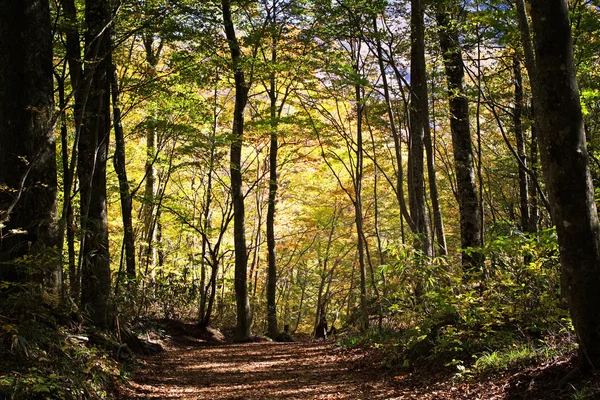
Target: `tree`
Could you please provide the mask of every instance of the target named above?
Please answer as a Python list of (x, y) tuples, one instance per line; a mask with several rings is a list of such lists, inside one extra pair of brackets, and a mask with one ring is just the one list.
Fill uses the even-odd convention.
[(594, 370), (600, 367), (600, 312), (596, 306), (600, 301), (600, 228), (588, 160), (582, 113), (579, 98), (579, 91), (575, 72), (568, 5), (567, 0), (532, 0), (531, 13), (535, 38), (537, 95), (541, 101), (536, 103), (536, 113), (540, 127), (540, 152), (545, 180), (548, 190), (552, 215), (557, 230), (560, 249), (562, 287), (567, 299), (579, 345), (580, 365), (585, 370)]
[(80, 185), (80, 192), (82, 231), (80, 258), (82, 275), (81, 298), (82, 309), (89, 313), (90, 318), (96, 327), (103, 329), (108, 328), (108, 305), (110, 289), (110, 269), (106, 191), (106, 168), (110, 130), (110, 77), (111, 27), (112, 21), (109, 0), (87, 0), (85, 10), (85, 23), (87, 28), (85, 36), (85, 66), (83, 80), (86, 91), (86, 100), (82, 104), (82, 123), (79, 144), (78, 174)]
[(455, 19), (459, 16), (459, 6), (452, 0), (446, 3), (440, 3), (436, 5), (436, 18), (439, 28), (439, 37), (441, 50), (443, 55), (448, 91), (450, 118), (455, 167), (460, 218), (460, 229), (463, 267), (470, 269), (481, 267), (483, 260), (482, 253), (474, 252), (465, 249), (481, 247), (480, 204), (477, 197), (469, 120), (468, 100), (466, 96), (464, 84), (464, 68), (458, 30)]
[(431, 238), (425, 202), (424, 167), (423, 153), (426, 124), (428, 124), (428, 105), (424, 34), (424, 10), (420, 0), (411, 0), (411, 60), (410, 125), (409, 170), (408, 184), (409, 190), (409, 205), (411, 212), (411, 216), (414, 222), (418, 245), (425, 255), (432, 255), (431, 246)]
[(249, 86), (243, 70), (241, 49), (236, 34), (232, 18), (231, 5), (229, 0), (222, 0), (223, 25), (229, 46), (235, 83), (235, 101), (230, 152), (231, 172), (231, 188), (234, 213), (235, 276), (235, 287), (237, 311), (237, 319), (236, 340), (243, 341), (250, 339), (251, 314), (248, 294), (247, 277), (247, 252), (245, 234), (245, 218), (242, 172), (241, 161), (244, 126), (244, 111), (248, 100)]
[[(154, 284), (154, 278), (157, 261), (157, 246), (158, 232), (157, 228), (159, 211), (158, 206), (158, 197), (157, 170), (155, 164), (157, 160), (159, 146), (157, 142), (156, 114), (156, 110), (151, 110), (152, 114), (149, 118), (153, 123), (148, 123), (146, 130), (146, 149), (145, 178), (142, 212), (143, 226), (142, 236), (145, 248), (139, 253), (143, 255), (140, 261), (143, 261), (142, 268), (144, 275), (150, 271), (152, 284)], [(156, 45), (155, 37), (157, 36), (154, 31), (150, 29), (145, 29), (142, 35), (142, 39), (145, 55), (145, 60), (149, 68), (147, 68), (148, 78), (151, 81), (157, 79), (157, 68), (164, 42), (161, 38)]]
[(115, 152), (113, 162), (115, 170), (118, 176), (123, 226), (123, 246), (125, 253), (125, 259), (127, 278), (134, 281), (136, 277), (135, 258), (135, 241), (133, 228), (132, 215), (133, 210), (132, 199), (126, 168), (125, 143), (124, 135), (121, 118), (120, 95), (120, 91), (116, 66), (111, 57), (111, 61), (109, 66), (111, 95), (113, 110), (113, 122), (115, 137)]
[[(49, 5), (48, 0), (3, 0), (0, 5), (0, 85), (0, 278), (22, 280), (21, 272), (13, 261), (27, 254), (36, 254), (44, 257), (39, 260), (45, 268), (50, 268), (50, 287), (58, 292), (62, 284), (61, 266), (52, 249), (57, 250), (60, 238), (57, 221), (57, 189), (54, 100), (53, 95), (52, 38)], [(42, 271), (34, 271), (38, 277)]]
[[(66, 57), (74, 100), (75, 144), (72, 149), (71, 157), (69, 160), (67, 119), (63, 111), (62, 118), (61, 136), (63, 181), (63, 203), (61, 220), (63, 220), (65, 225), (68, 254), (70, 296), (77, 301), (80, 299), (81, 279), (81, 265), (76, 262), (75, 241), (76, 232), (72, 190), (74, 186), (75, 170), (77, 159), (77, 145), (81, 127), (81, 106), (82, 100), (81, 93), (83, 88), (82, 81), (83, 70), (82, 65), (81, 43), (77, 20), (77, 11), (74, 0), (64, 0), (62, 5), (65, 21), (65, 43)], [(59, 100), (61, 109), (65, 107), (64, 91), (64, 85), (59, 85)], [(61, 245), (65, 242), (63, 238)]]

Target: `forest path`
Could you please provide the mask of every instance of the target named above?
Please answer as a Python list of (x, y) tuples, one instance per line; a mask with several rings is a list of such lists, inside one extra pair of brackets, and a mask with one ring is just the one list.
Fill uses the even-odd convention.
[(275, 343), (267, 342), (220, 345), (206, 345), (190, 342), (186, 344), (176, 343), (160, 354), (145, 358), (132, 379), (130, 387), (124, 389), (123, 398), (140, 399), (208, 399), (212, 400), (231, 399), (245, 400), (288, 399), (382, 399), (405, 398), (394, 396), (392, 385), (374, 370), (353, 362), (350, 354), (342, 355), (342, 351), (334, 348), (331, 342), (313, 341), (304, 343)]

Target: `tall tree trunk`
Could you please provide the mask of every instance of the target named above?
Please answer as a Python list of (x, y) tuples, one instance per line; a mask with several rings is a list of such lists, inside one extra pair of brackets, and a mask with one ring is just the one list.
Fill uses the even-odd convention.
[[(437, 246), (436, 254), (444, 256), (448, 254), (446, 238), (437, 183), (435, 163), (435, 148), (434, 146), (436, 134), (435, 129), (435, 100), (432, 94), (431, 103), (433, 118), (433, 134), (430, 126), (431, 120), (428, 106), (426, 110), (427, 112), (425, 124), (425, 131), (424, 140), (426, 152), (428, 173), (428, 177), (431, 201), (432, 201), (434, 230)], [(431, 92), (434, 93), (435, 91), (434, 85), (435, 79), (431, 78), (432, 86)]]
[[(277, 99), (275, 83), (275, 76), (273, 71), (270, 78), (270, 86), (269, 90), (270, 104), (270, 125), (271, 131), (269, 161), (270, 168), (269, 175), (269, 189), (266, 228), (267, 232), (268, 265), (267, 300), (267, 320), (268, 326), (267, 330), (268, 334), (271, 338), (275, 338), (279, 333), (277, 322), (276, 298), (277, 278), (274, 224), (276, 200), (278, 185), (277, 178), (277, 157), (278, 145), (276, 103)], [(277, 55), (275, 44), (273, 44), (272, 53), (272, 62), (275, 63)]]
[(525, 147), (525, 140), (522, 126), (523, 92), (522, 79), (520, 61), (516, 54), (513, 59), (514, 87), (514, 97), (513, 120), (518, 155), (522, 162), (518, 166), (520, 208), (521, 230), (526, 233), (529, 229), (530, 224), (529, 205), (529, 189), (528, 178), (526, 170), (528, 164)]
[(386, 103), (386, 107), (395, 149), (395, 155), (398, 171), (396, 175), (396, 185), (395, 192), (400, 209), (400, 220), (402, 228), (402, 242), (404, 242), (404, 220), (405, 218), (411, 230), (415, 231), (414, 223), (409, 212), (405, 201), (403, 181), (404, 177), (403, 170), (402, 150), (401, 148), (402, 144), (401, 137), (396, 122), (392, 105), (390, 91), (384, 63), (384, 58), (382, 45), (378, 33), (377, 19), (374, 17), (373, 22), (374, 31), (377, 36), (376, 42), (378, 63), (381, 75), (384, 92), (384, 96)]
[[(363, 146), (363, 126), (364, 100), (362, 96), (362, 85), (358, 83), (354, 84), (357, 119), (356, 124), (356, 141), (354, 175), (354, 198), (355, 220), (357, 235), (357, 247), (360, 277), (360, 300), (361, 322), (360, 326), (362, 331), (366, 331), (369, 326), (369, 318), (367, 284), (367, 270), (365, 258), (366, 246), (364, 231), (364, 222), (362, 196), (364, 155)], [(361, 76), (360, 65), (360, 59), (361, 41), (357, 40), (355, 44), (356, 48), (352, 50), (354, 72), (357, 78)]]
[[(538, 146), (537, 123), (534, 123), (531, 128), (531, 139), (529, 151), (530, 151), (530, 159), (531, 171), (533, 172), (532, 181), (538, 179), (537, 172), (539, 160), (538, 159)], [(531, 189), (530, 200), (531, 205), (530, 210), (530, 219), (528, 231), (533, 233), (538, 231), (539, 207), (539, 202), (538, 193), (535, 187)]]
[(242, 183), (241, 159), (244, 123), (244, 112), (248, 98), (249, 86), (245, 78), (242, 63), (242, 56), (232, 20), (230, 0), (222, 0), (223, 21), (225, 33), (229, 46), (235, 83), (235, 102), (233, 118), (232, 139), (230, 150), (231, 176), (231, 188), (234, 213), (235, 286), (237, 314), (236, 341), (245, 341), (250, 338), (251, 314), (248, 294), (247, 275), (247, 254), (245, 232), (245, 220), (244, 197), (242, 190)]
[[(62, 215), (60, 219), (64, 225), (64, 229), (60, 229), (59, 250), (61, 255), (64, 244), (64, 234), (66, 231), (67, 255), (67, 259), (69, 275), (69, 293), (72, 299), (78, 301), (80, 293), (80, 272), (76, 262), (75, 243), (75, 222), (74, 211), (72, 205), (72, 199), (71, 190), (73, 183), (73, 173), (69, 160), (67, 118), (64, 112), (60, 116), (61, 125), (60, 129), (62, 166), (63, 178), (63, 202)], [(64, 78), (57, 80), (59, 103), (59, 109), (64, 110), (66, 106), (65, 89), (65, 83)], [(70, 163), (73, 163), (73, 158)], [(71, 155), (76, 156), (76, 154)]]
[[(535, 176), (538, 162), (538, 144), (537, 135), (539, 131), (539, 122), (535, 115), (536, 110), (539, 97), (537, 93), (537, 77), (535, 56), (532, 43), (530, 28), (526, 12), (524, 0), (516, 0), (518, 22), (526, 69), (532, 89), (531, 114), (533, 122), (531, 129), (530, 160), (531, 169)], [(531, 199), (530, 218), (528, 229), (529, 232), (537, 232), (539, 215), (538, 200), (539, 195), (534, 184), (530, 194)], [(537, 178), (533, 175), (532, 180)]]
[[(157, 171), (155, 165), (157, 157), (157, 132), (153, 124), (149, 124), (146, 128), (146, 155), (145, 170), (144, 203), (142, 206), (143, 238), (143, 251), (140, 252), (140, 263), (146, 276), (150, 273), (150, 284), (155, 286), (155, 273), (158, 255), (157, 254), (157, 206), (156, 206), (158, 190), (157, 183)], [(142, 36), (144, 46), (146, 61), (148, 65), (149, 80), (156, 78), (156, 71), (163, 43), (161, 40), (155, 47), (155, 33), (150, 31), (145, 31)]]
[(124, 243), (127, 278), (134, 281), (136, 277), (135, 260), (135, 248), (132, 218), (132, 200), (126, 170), (125, 145), (124, 135), (121, 120), (121, 111), (120, 107), (117, 71), (115, 64), (110, 62), (111, 91), (113, 110), (113, 122), (115, 137), (115, 152), (113, 160), (115, 170), (118, 176), (120, 195), (122, 218), (124, 233), (123, 239)]
[[(212, 128), (210, 140), (210, 156), (208, 170), (207, 182), (205, 188), (206, 198), (203, 213), (203, 223), (201, 273), (200, 294), (199, 318), (201, 327), (206, 328), (210, 321), (210, 315), (212, 311), (212, 302), (214, 301), (219, 261), (218, 260), (218, 254), (211, 253), (211, 276), (208, 285), (205, 285), (206, 273), (206, 260), (208, 257), (207, 252), (210, 251), (210, 246), (208, 233), (212, 226), (211, 216), (212, 200), (213, 180), (216, 152), (216, 136), (218, 125), (218, 85), (215, 85), (214, 92), (213, 115)], [(209, 288), (212, 288), (211, 296), (208, 300), (207, 293)], [(217, 69), (215, 74), (218, 82), (219, 73)], [(207, 309), (207, 301), (209, 301), (209, 305)]]
[(106, 167), (110, 126), (110, 66), (109, 62), (111, 22), (110, 6), (108, 0), (88, 0), (86, 4), (85, 21), (87, 29), (85, 37), (85, 63), (84, 80), (89, 83), (89, 93), (83, 114), (79, 146), (78, 177), (79, 175), (83, 235), (80, 254), (80, 263), (82, 267), (82, 310), (89, 310), (90, 318), (96, 327), (103, 329), (108, 327), (108, 307), (110, 287), (110, 273), (106, 191)]
[(581, 365), (586, 369), (595, 370), (600, 367), (600, 311), (596, 305), (600, 303), (600, 228), (594, 196), (594, 191), (588, 161), (588, 156), (574, 62), (567, 0), (531, 0), (531, 10), (535, 39), (537, 83), (538, 98), (545, 100), (536, 103), (536, 112), (541, 127), (539, 136), (542, 164), (549, 195), (553, 220), (556, 224), (560, 250), (562, 287), (567, 298), (573, 323), (578, 340)]
[(420, 0), (411, 0), (411, 71), (410, 112), (410, 144), (408, 165), (409, 171), (408, 185), (409, 189), (409, 205), (411, 212), (411, 216), (415, 224), (414, 233), (417, 237), (417, 247), (427, 256), (431, 256), (431, 237), (427, 215), (425, 196), (424, 171), (424, 162), (423, 158), (424, 146), (425, 123), (428, 123), (426, 116), (428, 107), (427, 85), (425, 57), (424, 28), (424, 11)]
[(431, 203), (433, 211), (433, 231), (435, 234), (435, 240), (437, 245), (435, 253), (443, 256), (447, 255), (447, 248), (445, 232), (437, 182), (435, 163), (435, 157), (431, 132), (429, 114), (429, 107), (426, 111), (424, 126), (424, 143), (425, 147), (428, 176), (428, 180), (430, 193)]
[[(66, 57), (69, 68), (69, 73), (74, 97), (75, 143), (72, 150), (70, 166), (68, 162), (67, 132), (61, 133), (63, 164), (63, 191), (64, 195), (62, 217), (65, 221), (68, 252), (70, 294), (74, 301), (79, 302), (81, 291), (81, 265), (75, 261), (75, 218), (72, 203), (72, 191), (74, 184), (75, 167), (78, 159), (77, 153), (80, 134), (83, 103), (82, 91), (83, 87), (83, 72), (80, 36), (77, 24), (77, 11), (74, 0), (63, 0), (62, 5), (66, 23)], [(64, 112), (62, 118), (65, 118)]]
[(54, 111), (52, 51), (52, 35), (48, 0), (1, 0), (0, 5), (0, 114), (0, 227), (0, 279), (20, 280), (19, 271), (11, 261), (28, 254), (41, 255), (40, 263), (48, 272), (45, 276), (50, 289), (59, 292), (62, 284), (62, 268), (53, 248), (58, 247), (60, 238), (57, 221), (57, 194), (56, 149), (53, 115)]
[[(465, 93), (464, 82), (464, 68), (461, 51), (458, 31), (454, 19), (458, 13), (453, 12), (455, 7), (446, 8), (438, 3), (436, 11), (436, 17), (439, 28), (440, 46), (443, 54), (448, 90), (450, 113), (450, 125), (452, 133), (452, 141), (454, 149), (454, 159), (456, 174), (460, 219), (461, 249), (481, 247), (480, 205), (477, 196), (469, 122), (468, 100)], [(483, 264), (483, 255), (476, 251), (462, 251), (462, 265), (466, 270), (479, 269)]]

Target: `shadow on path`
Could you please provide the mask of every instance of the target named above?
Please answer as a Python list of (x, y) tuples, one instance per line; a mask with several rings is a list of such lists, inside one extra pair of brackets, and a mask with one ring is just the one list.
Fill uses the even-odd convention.
[(374, 399), (394, 399), (391, 387), (374, 372), (352, 370), (350, 364), (332, 350), (332, 344), (323, 342), (299, 343), (277, 343), (263, 342), (205, 347), (193, 346), (171, 348), (167, 352), (146, 358), (143, 366), (136, 373), (130, 387), (122, 390), (123, 398), (170, 399), (208, 399), (212, 400), (231, 399)]

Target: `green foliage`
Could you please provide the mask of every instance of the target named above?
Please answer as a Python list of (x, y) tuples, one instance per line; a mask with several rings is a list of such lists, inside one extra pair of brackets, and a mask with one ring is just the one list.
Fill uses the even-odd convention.
[[(396, 261), (380, 268), (387, 277), (386, 296), (382, 300), (387, 306), (388, 313), (382, 317), (385, 322), (383, 329), (355, 337), (347, 337), (340, 343), (346, 346), (365, 345), (387, 349), (387, 363), (408, 366), (418, 363), (453, 366), (465, 371), (472, 362), (474, 372), (494, 371), (518, 366), (543, 357), (551, 357), (562, 349), (571, 350), (574, 341), (565, 301), (560, 296), (558, 262), (558, 248), (555, 230), (549, 229), (530, 236), (512, 229), (492, 238), (482, 250), (486, 257), (485, 271), (467, 274), (462, 269), (452, 266), (460, 264), (441, 258), (427, 259), (411, 248), (402, 246), (388, 251)], [(553, 344), (557, 338), (561, 338), (559, 344)]]
[[(36, 285), (31, 283), (15, 285), (3, 281), (1, 285), (5, 297), (0, 306), (0, 392), (0, 398), (13, 399), (45, 398), (52, 399), (100, 399), (109, 398), (109, 393), (116, 379), (123, 379), (123, 374), (115, 360), (108, 354), (108, 350), (91, 345), (89, 340), (82, 339), (98, 335), (92, 332), (80, 332), (82, 328), (73, 316), (77, 316), (76, 309), (57, 308), (54, 299)], [(11, 290), (7, 295), (7, 288)]]

